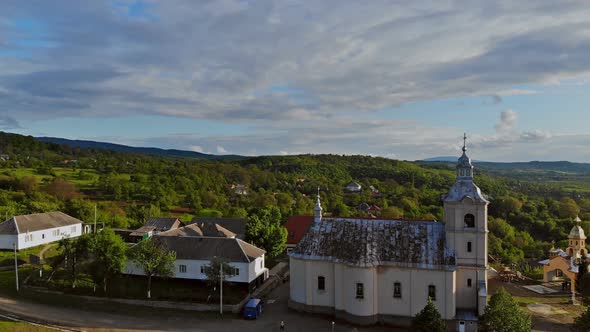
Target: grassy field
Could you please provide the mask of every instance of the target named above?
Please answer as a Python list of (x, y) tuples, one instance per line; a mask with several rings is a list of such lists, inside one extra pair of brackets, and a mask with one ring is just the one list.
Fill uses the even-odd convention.
[(55, 329), (47, 328), (26, 323), (18, 322), (7, 320), (0, 318), (0, 331), (23, 332), (55, 332)]
[[(26, 263), (30, 263), (30, 254), (38, 256), (40, 251), (47, 245), (42, 245), (35, 247), (22, 250), (17, 252), (17, 256), (20, 264)], [(14, 266), (14, 251), (0, 251), (0, 266)], [(53, 244), (51, 248), (45, 253), (45, 258), (54, 256), (58, 253), (57, 248), (57, 244)]]

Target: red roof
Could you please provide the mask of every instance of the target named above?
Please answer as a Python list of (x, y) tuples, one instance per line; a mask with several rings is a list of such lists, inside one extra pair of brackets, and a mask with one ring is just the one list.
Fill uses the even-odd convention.
[(297, 245), (302, 238), (307, 232), (314, 220), (314, 216), (290, 216), (285, 225), (288, 231), (287, 244)]

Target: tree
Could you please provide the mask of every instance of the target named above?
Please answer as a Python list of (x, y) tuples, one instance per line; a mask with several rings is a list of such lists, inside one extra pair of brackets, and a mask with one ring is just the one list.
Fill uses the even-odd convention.
[(176, 253), (168, 250), (151, 238), (139, 242), (130, 252), (130, 257), (135, 264), (142, 268), (144, 274), (148, 277), (147, 294), (147, 298), (151, 299), (151, 284), (152, 276), (168, 277), (173, 275), (174, 263), (176, 260)]
[(76, 186), (76, 185), (65, 180), (60, 178), (55, 178), (52, 182), (45, 187), (46, 192), (61, 200), (71, 199), (80, 195)]
[(58, 265), (64, 262), (66, 270), (69, 267), (72, 281), (72, 288), (76, 287), (78, 271), (78, 266), (79, 262), (86, 258), (89, 253), (89, 242), (90, 238), (88, 233), (76, 239), (64, 238), (59, 241), (58, 247), (62, 252), (56, 260), (55, 263)]
[(115, 234), (113, 230), (106, 228), (98, 233), (90, 239), (89, 245), (91, 257), (90, 273), (96, 285), (101, 281), (105, 295), (107, 290), (107, 282), (116, 274), (121, 272), (125, 266), (126, 254), (126, 246), (121, 237)]
[(580, 209), (577, 204), (574, 200), (568, 197), (563, 197), (559, 202), (559, 213), (560, 217), (565, 218), (574, 218), (580, 213)]
[(586, 310), (579, 317), (575, 318), (574, 323), (572, 327), (572, 331), (577, 332), (585, 332), (590, 331), (590, 306), (588, 306)]
[(216, 285), (222, 278), (223, 281), (236, 275), (235, 268), (231, 265), (225, 262), (219, 257), (215, 257), (211, 259), (209, 264), (204, 266), (204, 272), (208, 281), (212, 286)]
[(285, 227), (282, 226), (282, 218), (279, 208), (272, 206), (274, 207), (256, 210), (248, 219), (246, 226), (246, 240), (251, 243), (264, 249), (267, 253), (269, 257), (275, 257), (286, 250), (287, 231)]
[(522, 311), (509, 293), (504, 288), (500, 288), (497, 293), (492, 296), (485, 310), (485, 313), (480, 321), (479, 328), (481, 331), (508, 332), (520, 332), (531, 331), (531, 317)]
[(446, 322), (442, 317), (435, 306), (430, 297), (429, 297), (426, 305), (415, 317), (412, 323), (412, 330), (420, 332), (447, 332), (447, 326)]
[(394, 206), (389, 206), (391, 207), (384, 208), (381, 212), (381, 217), (391, 219), (396, 219), (403, 218), (403, 212), (398, 208)]

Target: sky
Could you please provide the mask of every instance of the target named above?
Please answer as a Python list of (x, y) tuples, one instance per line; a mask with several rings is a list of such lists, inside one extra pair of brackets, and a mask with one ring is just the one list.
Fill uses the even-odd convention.
[(459, 155), (463, 133), (467, 133), (469, 154), (473, 159), (495, 161), (565, 160), (590, 163), (590, 92), (590, 7), (586, 1), (428, 1), (280, 0), (154, 1), (4, 0), (0, 2), (0, 130), (20, 134), (103, 141), (130, 145), (181, 149), (215, 154), (284, 155), (307, 153), (360, 154), (407, 160)]

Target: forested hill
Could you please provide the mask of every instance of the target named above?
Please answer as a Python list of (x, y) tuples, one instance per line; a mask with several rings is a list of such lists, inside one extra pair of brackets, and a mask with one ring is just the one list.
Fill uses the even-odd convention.
[[(340, 216), (368, 216), (372, 214), (386, 218), (414, 218), (443, 220), (441, 195), (447, 192), (455, 179), (454, 163), (416, 163), (376, 157), (328, 155), (270, 156), (234, 159), (203, 159), (150, 155), (92, 148), (84, 148), (39, 141), (33, 137), (0, 133), (0, 215), (14, 215), (59, 210), (86, 221), (93, 220), (95, 203), (98, 207), (98, 221), (112, 227), (137, 228), (150, 216), (183, 216), (188, 219), (195, 215), (208, 216), (246, 217), (256, 209), (274, 207), (279, 209), (283, 220), (291, 215), (312, 214), (317, 187), (321, 186), (322, 202), (325, 213)], [(505, 262), (517, 262), (544, 257), (553, 240), (563, 247), (576, 215), (590, 221), (590, 198), (587, 172), (537, 171), (523, 167), (523, 171), (494, 169), (476, 163), (476, 182), (492, 201), (489, 208), (490, 252)], [(353, 180), (362, 186), (362, 192), (347, 192), (345, 186)], [(583, 223), (587, 233), (589, 223)]]
[(234, 159), (243, 158), (242, 156), (234, 155), (218, 155), (208, 154), (192, 151), (172, 149), (165, 149), (150, 147), (134, 147), (125, 145), (87, 140), (71, 140), (62, 138), (50, 137), (36, 137), (36, 139), (42, 142), (48, 142), (63, 145), (67, 145), (71, 147), (84, 148), (100, 149), (116, 151), (150, 155), (174, 157), (180, 157), (206, 159)]

